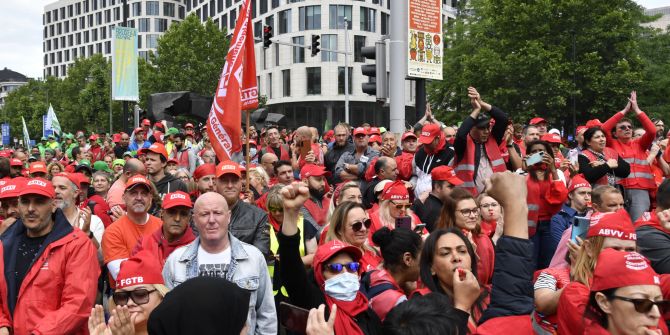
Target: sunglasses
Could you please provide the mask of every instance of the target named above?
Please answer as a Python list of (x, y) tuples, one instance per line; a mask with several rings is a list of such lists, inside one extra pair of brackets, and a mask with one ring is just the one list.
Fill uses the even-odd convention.
[(617, 127), (621, 130), (625, 130), (632, 129), (632, 126), (628, 125), (624, 125)]
[(410, 208), (411, 206), (411, 204), (398, 204), (394, 202), (392, 202), (392, 203), (397, 210), (406, 210)]
[(364, 219), (366, 220), (359, 221), (355, 221), (351, 226), (354, 232), (358, 232), (362, 230), (364, 225), (366, 229), (369, 229), (372, 223), (370, 219)]
[(138, 289), (131, 291), (118, 291), (113, 293), (113, 300), (116, 305), (123, 306), (127, 305), (129, 298), (137, 305), (141, 305), (145, 304), (149, 302), (149, 296), (152, 292), (157, 291), (156, 289), (152, 290), (149, 290), (142, 288)]
[(329, 271), (335, 274), (340, 274), (344, 270), (351, 273), (357, 273), (360, 267), (360, 263), (358, 262), (348, 262), (350, 263), (343, 264), (339, 263), (335, 263), (327, 264), (326, 267)]
[(633, 303), (636, 311), (640, 313), (647, 313), (651, 310), (654, 305), (658, 306), (660, 312), (662, 315), (666, 311), (670, 310), (670, 300), (653, 301), (649, 299), (635, 298), (630, 298), (618, 296), (612, 296), (612, 298)]
[(271, 212), (283, 212), (283, 207), (278, 207), (268, 206), (268, 211)]

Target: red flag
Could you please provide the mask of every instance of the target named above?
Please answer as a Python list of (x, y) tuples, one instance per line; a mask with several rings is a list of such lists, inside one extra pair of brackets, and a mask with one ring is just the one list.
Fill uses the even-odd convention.
[(258, 108), (258, 92), (256, 78), (255, 56), (253, 36), (253, 27), (250, 12), (250, 0), (246, 0), (239, 15), (221, 76), (207, 122), (207, 133), (219, 160), (229, 159), (232, 154), (241, 150), (241, 111)]

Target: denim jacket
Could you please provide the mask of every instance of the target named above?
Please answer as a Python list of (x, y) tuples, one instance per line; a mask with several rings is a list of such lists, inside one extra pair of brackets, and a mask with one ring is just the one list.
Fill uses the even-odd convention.
[[(235, 283), (240, 287), (250, 291), (250, 297), (247, 323), (249, 327), (249, 335), (256, 334), (277, 334), (277, 320), (271, 281), (265, 259), (261, 252), (255, 247), (240, 241), (228, 233), (231, 251), (231, 262), (225, 279)], [(163, 276), (167, 287), (171, 289), (191, 278), (198, 277), (198, 261), (197, 256), (200, 239), (196, 238), (193, 242), (174, 251), (168, 258), (163, 269)]]

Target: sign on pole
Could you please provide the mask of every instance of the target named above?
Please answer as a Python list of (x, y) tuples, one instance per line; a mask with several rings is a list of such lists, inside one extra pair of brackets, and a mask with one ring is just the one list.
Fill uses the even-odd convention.
[(2, 137), (2, 145), (5, 146), (9, 146), (11, 142), (10, 141), (10, 127), (9, 123), (3, 123), (1, 127)]
[(137, 58), (138, 54), (137, 43), (138, 33), (137, 29), (119, 26), (116, 26), (112, 32), (112, 100), (135, 101), (139, 101), (138, 84), (138, 65)]
[(409, 0), (408, 3), (408, 55), (407, 60), (408, 76), (418, 78), (443, 80), (442, 62), (443, 48), (442, 23), (442, 0)]

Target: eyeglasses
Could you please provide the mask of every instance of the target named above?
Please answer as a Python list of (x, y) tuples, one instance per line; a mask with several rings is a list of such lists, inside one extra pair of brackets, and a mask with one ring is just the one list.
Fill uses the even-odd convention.
[(670, 300), (652, 301), (654, 300), (639, 298), (630, 298), (618, 296), (614, 295), (616, 296), (612, 296), (613, 299), (617, 299), (633, 303), (636, 311), (640, 313), (647, 313), (651, 310), (654, 305), (658, 306), (659, 310), (661, 314), (670, 309)]
[(145, 304), (149, 302), (149, 296), (151, 292), (157, 291), (156, 289), (152, 290), (149, 290), (142, 288), (138, 289), (131, 291), (118, 291), (113, 293), (113, 300), (116, 305), (122, 306), (127, 305), (129, 298), (137, 305), (141, 305)]
[(397, 210), (406, 210), (410, 208), (411, 206), (411, 204), (398, 204), (394, 202), (392, 202), (392, 203)]
[(624, 130), (632, 129), (632, 126), (630, 125), (622, 125), (618, 127), (618, 129), (623, 130)]
[(354, 232), (357, 232), (362, 230), (362, 229), (364, 225), (366, 229), (369, 229), (372, 223), (370, 219), (364, 219), (366, 220), (359, 221), (355, 221), (351, 226)]
[(463, 209), (458, 211), (464, 216), (470, 216), (474, 214), (477, 215), (479, 215), (479, 209), (477, 208), (474, 208), (470, 209)]
[(283, 207), (280, 207), (268, 206), (268, 211), (271, 212), (283, 212)]
[(360, 263), (358, 262), (348, 262), (350, 263), (343, 264), (339, 263), (335, 263), (327, 264), (326, 267), (329, 271), (335, 274), (340, 274), (344, 270), (345, 270), (350, 273), (357, 273), (360, 267)]
[(485, 204), (480, 205), (480, 207), (484, 209), (492, 208), (496, 208), (500, 205), (499, 204), (494, 202), (495, 203)]

